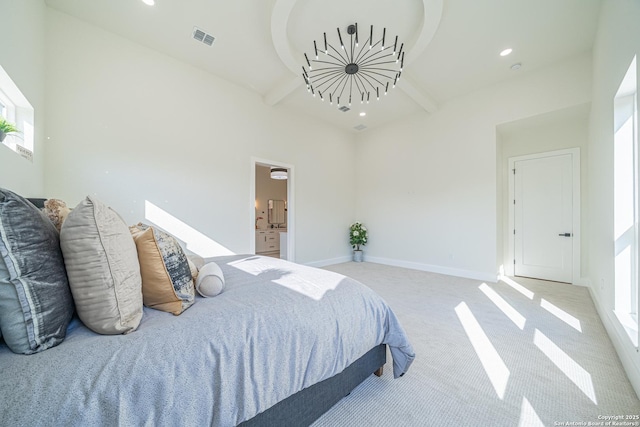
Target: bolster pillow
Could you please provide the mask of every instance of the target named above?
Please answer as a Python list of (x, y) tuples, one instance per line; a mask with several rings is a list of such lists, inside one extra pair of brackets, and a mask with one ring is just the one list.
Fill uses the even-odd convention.
[(225, 281), (223, 273), (219, 266), (215, 262), (211, 262), (204, 265), (199, 271), (196, 282), (196, 289), (199, 294), (204, 297), (212, 297), (217, 295), (223, 291), (225, 286)]

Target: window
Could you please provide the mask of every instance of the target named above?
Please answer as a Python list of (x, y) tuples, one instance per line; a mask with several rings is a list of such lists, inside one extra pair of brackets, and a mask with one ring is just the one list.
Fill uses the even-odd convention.
[(638, 188), (638, 112), (636, 69), (635, 56), (616, 94), (614, 101), (614, 228), (615, 250), (615, 314), (627, 332), (634, 345), (638, 346), (638, 220), (639, 213)]
[(2, 143), (28, 160), (32, 161), (34, 148), (34, 109), (4, 69), (0, 65), (0, 115), (10, 122), (15, 124), (19, 131), (19, 133), (8, 134)]
[(0, 116), (4, 117), (7, 121), (15, 122), (15, 106), (0, 87)]

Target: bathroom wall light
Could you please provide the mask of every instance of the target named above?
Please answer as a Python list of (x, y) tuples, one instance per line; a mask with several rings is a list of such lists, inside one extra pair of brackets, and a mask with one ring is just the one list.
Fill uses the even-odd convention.
[(271, 168), (270, 177), (273, 179), (282, 180), (286, 180), (287, 178), (287, 169), (285, 168), (281, 168), (273, 167)]

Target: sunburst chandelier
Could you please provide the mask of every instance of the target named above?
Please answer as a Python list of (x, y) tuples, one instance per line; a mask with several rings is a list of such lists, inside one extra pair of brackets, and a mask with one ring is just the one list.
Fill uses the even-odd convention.
[(395, 87), (401, 76), (404, 60), (403, 43), (399, 45), (397, 36), (392, 44), (385, 44), (386, 38), (386, 27), (382, 32), (382, 37), (374, 43), (374, 27), (371, 25), (364, 43), (359, 43), (358, 23), (347, 26), (347, 33), (350, 38), (347, 45), (344, 44), (340, 28), (336, 28), (340, 47), (336, 48), (327, 39), (327, 33), (324, 33), (324, 38), (320, 45), (314, 40), (314, 53), (311, 59), (304, 52), (307, 68), (303, 65), (303, 78), (307, 86), (307, 90), (314, 96), (318, 95), (323, 102), (326, 98), (331, 103), (336, 102), (338, 106), (354, 102), (367, 103), (374, 97), (379, 101), (381, 92), (386, 95), (389, 89)]

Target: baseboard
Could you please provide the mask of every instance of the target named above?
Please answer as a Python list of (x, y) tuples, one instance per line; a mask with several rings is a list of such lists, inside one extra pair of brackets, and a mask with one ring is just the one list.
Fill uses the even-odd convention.
[(432, 265), (400, 260), (378, 257), (373, 257), (365, 255), (364, 260), (365, 262), (369, 262), (400, 267), (429, 272), (459, 277), (467, 278), (495, 283), (497, 280), (497, 274), (493, 274), (477, 271), (468, 270)]
[(330, 259), (315, 261), (305, 263), (305, 265), (315, 267), (323, 267), (331, 265), (343, 263), (347, 262), (352, 261), (352, 256), (342, 256), (344, 257), (339, 257)]
[[(430, 272), (447, 275), (485, 281), (495, 283), (497, 280), (498, 275), (483, 272), (446, 267), (401, 260), (378, 257), (374, 257), (365, 255), (364, 261), (369, 262)], [(316, 267), (323, 267), (352, 261), (352, 256), (344, 256), (335, 258), (304, 263), (306, 265)], [(573, 285), (587, 287), (591, 291), (589, 278), (581, 278), (573, 282)]]
[(613, 312), (604, 309), (600, 304), (599, 300), (593, 291), (589, 286), (589, 292), (601, 320), (621, 362), (629, 380), (638, 397), (640, 398), (640, 366), (638, 366), (638, 353), (631, 343), (625, 331), (621, 331), (617, 324), (617, 319), (612, 318)]
[(580, 279), (574, 280), (572, 284), (578, 286), (586, 287), (590, 288), (591, 284), (590, 279), (582, 277)]

